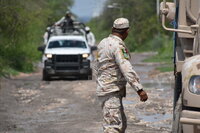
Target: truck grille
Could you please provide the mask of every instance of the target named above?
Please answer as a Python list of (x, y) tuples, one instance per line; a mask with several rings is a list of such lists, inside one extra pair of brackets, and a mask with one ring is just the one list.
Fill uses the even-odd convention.
[(76, 66), (71, 67), (67, 66), (60, 66), (55, 68), (57, 69), (55, 70), (79, 70), (79, 67), (74, 67)]
[(79, 62), (79, 56), (81, 55), (55, 55), (55, 58), (54, 58), (56, 62)]

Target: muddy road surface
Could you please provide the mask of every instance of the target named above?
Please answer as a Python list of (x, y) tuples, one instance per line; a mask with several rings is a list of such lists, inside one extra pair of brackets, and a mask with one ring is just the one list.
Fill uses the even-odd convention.
[[(0, 98), (0, 133), (102, 133), (102, 114), (101, 109), (95, 94), (96, 85), (94, 80), (61, 79), (48, 82), (41, 80), (41, 72), (30, 74), (22, 74), (16, 77), (9, 79), (1, 79)], [(149, 96), (149, 100), (144, 103), (139, 101), (139, 98), (134, 91), (128, 84), (127, 87), (127, 96), (123, 101), (128, 122), (128, 127), (126, 133), (170, 133), (171, 129), (172, 119), (173, 77), (172, 73), (156, 74), (155, 67), (160, 66), (160, 64), (154, 63), (145, 63), (140, 62), (152, 54), (146, 53), (142, 54), (132, 54), (132, 61), (135, 69), (141, 78), (142, 83)]]

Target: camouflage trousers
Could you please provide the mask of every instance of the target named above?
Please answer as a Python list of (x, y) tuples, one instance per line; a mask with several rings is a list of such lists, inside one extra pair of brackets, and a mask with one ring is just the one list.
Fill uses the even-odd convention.
[(122, 96), (116, 93), (112, 93), (114, 94), (110, 94), (107, 96), (99, 97), (100, 102), (101, 102), (103, 113), (103, 127), (104, 133), (125, 133), (125, 130), (127, 126), (127, 122), (122, 102)]

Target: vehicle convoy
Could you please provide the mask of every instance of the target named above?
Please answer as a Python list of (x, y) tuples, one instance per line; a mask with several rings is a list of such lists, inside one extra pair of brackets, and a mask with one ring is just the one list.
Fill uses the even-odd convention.
[(91, 49), (89, 46), (85, 36), (84, 32), (80, 27), (76, 29), (75, 27), (73, 32), (66, 33), (62, 34), (62, 30), (57, 27), (56, 26), (53, 33), (49, 39), (47, 45), (41, 46), (37, 49), (43, 52), (42, 62), (43, 64), (43, 80), (49, 80), (53, 77), (58, 77), (75, 76), (81, 78), (88, 79), (92, 79), (92, 70), (90, 65), (91, 63)]
[[(172, 132), (175, 133), (200, 133), (200, 54), (200, 0), (174, 0), (174, 2), (167, 2), (164, 0), (160, 5), (160, 11), (162, 15), (162, 25), (166, 30), (175, 32), (174, 37), (174, 70), (175, 78), (174, 99), (173, 123)], [(165, 26), (165, 22), (166, 18), (171, 21), (174, 21), (174, 28), (169, 28)]]

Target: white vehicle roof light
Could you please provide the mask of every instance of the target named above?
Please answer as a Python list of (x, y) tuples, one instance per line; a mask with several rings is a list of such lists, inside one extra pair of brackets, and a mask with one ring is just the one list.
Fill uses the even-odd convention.
[(193, 76), (190, 78), (189, 85), (189, 89), (191, 93), (192, 91), (192, 93), (200, 95), (200, 76)]

